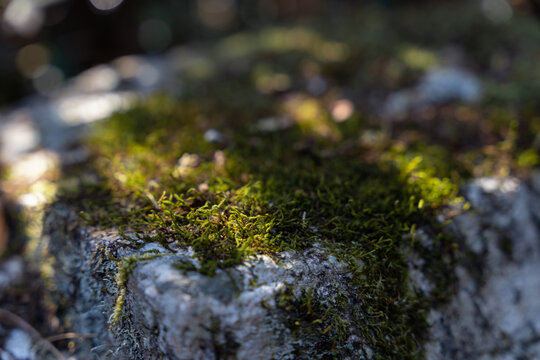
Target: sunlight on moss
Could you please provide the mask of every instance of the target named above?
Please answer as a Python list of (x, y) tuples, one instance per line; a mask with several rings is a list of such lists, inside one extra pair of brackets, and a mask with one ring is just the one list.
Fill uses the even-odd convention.
[(517, 160), (519, 166), (526, 168), (531, 168), (540, 164), (540, 157), (537, 151), (533, 149), (529, 149), (520, 153)]
[(382, 156), (383, 159), (390, 162), (400, 170), (401, 176), (410, 186), (416, 190), (420, 198), (415, 199), (421, 209), (426, 205), (437, 207), (451, 202), (456, 203), (463, 202), (464, 198), (458, 197), (459, 190), (457, 181), (459, 177), (456, 171), (451, 169), (451, 163), (447, 158), (447, 153), (439, 147), (434, 146), (428, 147), (421, 147), (421, 150), (406, 149), (403, 145), (397, 144)]
[(284, 105), (284, 110), (298, 125), (306, 134), (309, 134), (323, 138), (335, 140), (339, 140), (340, 136), (340, 133), (335, 122), (331, 120), (329, 112), (321, 106), (320, 102), (315, 99), (302, 96), (290, 98)]
[[(188, 99), (177, 103), (166, 98), (150, 98), (131, 111), (117, 114), (96, 129), (91, 145), (94, 155), (93, 168), (102, 180), (94, 186), (93, 198), (80, 202), (77, 194), (69, 195), (81, 209), (85, 221), (105, 227), (114, 226), (127, 241), (156, 242), (169, 250), (172, 244), (192, 248), (200, 266), (196, 269), (207, 276), (239, 264), (247, 257), (257, 254), (272, 255), (283, 250), (302, 250), (317, 242), (324, 244), (335, 256), (350, 267), (352, 282), (363, 295), (375, 300), (369, 310), (369, 321), (359, 316), (353, 320), (364, 325), (366, 342), (383, 354), (417, 353), (425, 330), (423, 299), (407, 289), (407, 268), (400, 249), (409, 243), (403, 236), (426, 223), (437, 227), (430, 214), (433, 210), (457, 199), (457, 187), (441, 157), (440, 149), (425, 150), (426, 158), (420, 158), (413, 148), (363, 142), (358, 134), (364, 131), (359, 117), (354, 117), (343, 123), (332, 122), (328, 109), (315, 99), (301, 96), (282, 104), (294, 121), (291, 127), (275, 132), (259, 132), (248, 126), (235, 125), (236, 132), (228, 134), (222, 143), (208, 143), (203, 136), (208, 129), (224, 126), (203, 107)], [(315, 313), (290, 315), (307, 319), (293, 321), (317, 321), (316, 332), (321, 334), (321, 346), (329, 347), (345, 338), (347, 324), (331, 306), (317, 303), (312, 305)], [(120, 320), (124, 293), (119, 293), (113, 321)], [(376, 162), (365, 162), (362, 157), (371, 152), (380, 153)], [(349, 142), (346, 156), (337, 140), (341, 138)], [(404, 300), (387, 303), (388, 298)], [(440, 280), (442, 294), (445, 284)], [(120, 271), (122, 277), (130, 271)]]
[(245, 57), (266, 52), (284, 53), (293, 51), (296, 52), (304, 52), (311, 55), (317, 59), (324, 62), (341, 62), (347, 59), (350, 53), (349, 46), (341, 42), (326, 40), (318, 33), (307, 27), (272, 27), (264, 29), (257, 33), (243, 33), (233, 35), (221, 41), (217, 48), (219, 56), (225, 59), (232, 60), (230, 59)]
[[(372, 114), (363, 114), (364, 102), (347, 98), (344, 89), (353, 88), (385, 92), (406, 84), (443, 61), (434, 50), (443, 40), (415, 30), (422, 13), (409, 13), (399, 22), (399, 30), (418, 41), (402, 44), (383, 23), (382, 14), (373, 9), (365, 13), (366, 33), (356, 31), (354, 26), (336, 26), (336, 32), (321, 32), (305, 27), (277, 27), (230, 36), (213, 47), (186, 55), (189, 66), (182, 67), (187, 91), (175, 100), (166, 96), (153, 96), (141, 102), (135, 109), (115, 115), (97, 128), (90, 145), (93, 156), (88, 170), (100, 178), (86, 187), (87, 194), (66, 193), (90, 225), (117, 228), (126, 241), (154, 242), (171, 251), (176, 246), (193, 249), (198, 267), (189, 262), (175, 264), (180, 271), (198, 271), (209, 276), (237, 265), (254, 254), (273, 255), (283, 250), (302, 251), (317, 243), (347, 266), (355, 293), (317, 301), (308, 288), (296, 299), (288, 287), (277, 300), (281, 309), (289, 315), (288, 327), (295, 336), (312, 338), (321, 352), (332, 356), (336, 347), (347, 339), (350, 322), (361, 325), (361, 336), (377, 356), (399, 359), (421, 357), (427, 326), (426, 318), (429, 307), (445, 301), (451, 294), (453, 245), (435, 215), (450, 207), (455, 213), (469, 208), (458, 191), (463, 179), (470, 175), (502, 174), (538, 165), (538, 154), (531, 142), (537, 133), (522, 131), (522, 118), (529, 118), (504, 104), (519, 102), (521, 85), (497, 88), (497, 84), (488, 84), (486, 108), (479, 109), (474, 105), (447, 104), (441, 109), (429, 109), (403, 124), (385, 124)], [(421, 254), (425, 264), (424, 272), (436, 287), (428, 297), (410, 290), (407, 263), (402, 253), (413, 249)], [(416, 238), (417, 228), (434, 228), (433, 251), (423, 249)], [(357, 302), (366, 305), (349, 319), (340, 318), (340, 310), (348, 304), (347, 296), (358, 296)], [(119, 268), (120, 287), (124, 289), (130, 266)], [(313, 92), (308, 85), (315, 77), (324, 85), (321, 92)], [(121, 319), (123, 292), (119, 294), (115, 319)], [(464, 149), (462, 135), (480, 143)], [(450, 39), (460, 29), (436, 34)], [(202, 59), (203, 69), (198, 75), (197, 59)], [(478, 46), (476, 57), (483, 59), (482, 47)], [(478, 37), (489, 39), (489, 30)], [(218, 134), (209, 142), (207, 133)], [(439, 117), (446, 122), (432, 125)], [(439, 20), (448, 16), (441, 11)]]
[(439, 64), (438, 58), (434, 52), (428, 50), (413, 46), (404, 46), (400, 52), (400, 58), (408, 67), (419, 70), (427, 70), (436, 66)]

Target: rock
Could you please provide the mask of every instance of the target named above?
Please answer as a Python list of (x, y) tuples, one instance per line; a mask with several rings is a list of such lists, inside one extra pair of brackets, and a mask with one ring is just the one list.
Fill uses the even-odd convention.
[(381, 106), (380, 113), (383, 118), (398, 120), (404, 119), (409, 113), (420, 111), (428, 106), (440, 104), (451, 101), (457, 101), (467, 103), (473, 103), (480, 99), (482, 91), (479, 79), (474, 75), (459, 68), (443, 67), (428, 71), (414, 88), (403, 89), (390, 94)]
[[(14, 256), (0, 263), (0, 293), (3, 293), (7, 288), (15, 286), (21, 284), (24, 279), (25, 272), (24, 271), (24, 264), (23, 259), (19, 256)], [(0, 295), (0, 300), (2, 297)]]
[(12, 162), (18, 157), (36, 148), (39, 143), (39, 133), (32, 121), (31, 115), (26, 110), (21, 110), (19, 111), (14, 111), (10, 116), (5, 119), (0, 118), (0, 147), (1, 145), (0, 158), (0, 162)]
[[(278, 318), (275, 298), (290, 284), (294, 284), (294, 291), (298, 295), (302, 289), (313, 286), (321, 296), (327, 296), (336, 291), (328, 285), (336, 283), (346, 287), (346, 282), (342, 283), (346, 271), (342, 265), (315, 248), (303, 254), (280, 253), (282, 265), (266, 256), (259, 256), (225, 273), (220, 270), (213, 278), (194, 272), (183, 273), (172, 266), (176, 260), (191, 261), (190, 253), (163, 256), (159, 261), (152, 261), (142, 264), (135, 269), (129, 287), (133, 312), (142, 314), (136, 320), (136, 327), (153, 329), (155, 344), (146, 351), (154, 348), (179, 359), (208, 359), (216, 357), (218, 353), (225, 357), (234, 354), (239, 359), (269, 359), (275, 357), (282, 359), (293, 358), (293, 340), (289, 331)], [(362, 351), (357, 351), (356, 358), (361, 358)]]
[[(349, 284), (351, 276), (347, 267), (317, 244), (302, 253), (282, 252), (271, 258), (265, 255), (256, 256), (226, 271), (218, 270), (214, 276), (204, 275), (195, 270), (199, 265), (191, 249), (176, 249), (172, 252), (156, 244), (148, 244), (137, 250), (127, 247), (128, 242), (115, 233), (108, 233), (72, 226), (75, 215), (67, 207), (59, 206), (50, 211), (45, 221), (45, 233), (49, 235), (51, 252), (55, 254), (55, 282), (58, 286), (59, 302), (70, 300), (65, 320), (73, 325), (75, 332), (98, 334), (91, 346), (107, 345), (109, 355), (115, 358), (143, 359), (150, 358), (186, 359), (212, 359), (216, 358), (245, 359), (321, 359), (328, 355), (316, 348), (319, 333), (312, 339), (308, 337), (296, 339), (286, 325), (288, 316), (279, 303), (280, 296), (290, 290), (296, 299), (311, 288), (313, 299), (331, 305), (339, 294), (348, 294), (353, 305), (339, 316), (346, 318), (359, 309), (354, 287)], [(352, 325), (350, 338), (338, 349), (339, 353), (351, 359), (368, 359), (370, 351), (359, 335), (361, 331)], [(119, 278), (126, 279), (124, 288), (120, 286)], [(302, 348), (301, 355), (294, 351)]]
[[(431, 340), (427, 346), (427, 359), (540, 359), (540, 275), (540, 234), (538, 206), (540, 199), (539, 194), (525, 183), (513, 178), (500, 179), (494, 178), (481, 178), (466, 185), (465, 192), (475, 211), (456, 216), (452, 225), (453, 231), (461, 237), (461, 250), (456, 269), (457, 287), (451, 301), (444, 307), (432, 310), (429, 317)], [(531, 183), (538, 182), (537, 176)]]
[[(57, 204), (49, 210), (44, 223), (44, 233), (49, 240), (50, 253), (55, 253), (54, 278), (58, 288), (58, 303), (69, 303), (64, 321), (73, 324), (73, 332), (98, 334), (81, 352), (94, 348), (97, 355), (133, 359), (153, 358), (184, 359), (315, 359), (330, 356), (316, 347), (321, 333), (296, 338), (290, 325), (290, 316), (280, 303), (280, 298), (289, 292), (295, 300), (310, 290), (314, 300), (334, 307), (338, 294), (346, 294), (350, 302), (337, 313), (341, 319), (349, 319), (352, 312), (362, 312), (362, 297), (350, 283), (349, 268), (317, 243), (303, 253), (283, 252), (272, 258), (265, 255), (253, 257), (226, 271), (218, 270), (213, 277), (196, 271), (199, 265), (192, 249), (166, 249), (160, 245), (140, 243), (137, 250), (129, 245), (138, 241), (123, 238), (114, 231), (104, 232), (80, 225), (75, 214), (65, 205)], [(514, 178), (479, 178), (464, 186), (464, 193), (474, 208), (453, 218), (448, 229), (454, 233), (460, 249), (456, 254), (455, 281), (452, 297), (444, 304), (431, 309), (428, 316), (429, 340), (425, 345), (426, 359), (497, 359), (540, 358), (540, 276), (539, 212), (536, 205), (540, 203), (539, 194), (527, 183)], [(344, 359), (372, 359), (375, 355), (362, 338), (360, 324), (350, 325), (348, 339), (336, 350)], [(412, 251), (405, 254), (409, 267), (412, 289), (429, 297), (435, 286), (423, 272), (425, 259)], [(422, 228), (417, 231), (418, 245), (433, 252), (432, 229)], [(530, 183), (535, 185), (539, 179), (533, 178)]]
[(104, 92), (116, 89), (119, 83), (119, 75), (111, 65), (98, 65), (79, 74), (73, 81), (73, 87), (82, 93)]
[(328, 83), (323, 77), (319, 76), (313, 76), (308, 79), (306, 84), (306, 88), (308, 92), (314, 96), (322, 96), (328, 89)]
[(31, 337), (24, 331), (20, 329), (15, 329), (10, 332), (5, 341), (3, 351), (0, 355), (0, 360), (32, 360), (36, 359), (36, 355), (33, 349), (33, 345)]
[(49, 150), (57, 152), (59, 157), (63, 159), (66, 151), (79, 141), (84, 134), (84, 127), (88, 124), (108, 117), (115, 112), (131, 109), (140, 97), (158, 91), (167, 91), (177, 94), (181, 88), (176, 66), (168, 56), (161, 58), (148, 56), (124, 56), (108, 64), (99, 65), (87, 70), (70, 80), (58, 90), (48, 96), (32, 95), (22, 100), (20, 105), (12, 109), (2, 109), (0, 116), (0, 163), (14, 164), (22, 157), (34, 151)]
[(278, 116), (272, 117), (263, 118), (257, 121), (255, 128), (259, 131), (264, 132), (273, 132), (289, 128), (293, 125), (293, 121), (287, 116)]
[(208, 129), (204, 134), (204, 138), (207, 142), (212, 143), (218, 143), (223, 141), (224, 140), (224, 136), (222, 133), (215, 129)]
[(418, 90), (422, 101), (431, 104), (438, 104), (454, 100), (461, 101), (467, 103), (472, 103), (478, 100), (481, 93), (481, 89), (479, 81), (474, 75), (459, 68), (438, 68), (427, 72), (418, 85)]

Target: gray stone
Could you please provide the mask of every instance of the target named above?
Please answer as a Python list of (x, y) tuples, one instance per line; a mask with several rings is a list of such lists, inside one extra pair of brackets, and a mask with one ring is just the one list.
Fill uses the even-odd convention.
[[(462, 239), (458, 265), (456, 269), (457, 283), (456, 291), (449, 304), (441, 308), (432, 310), (429, 316), (431, 340), (426, 347), (428, 359), (540, 359), (540, 272), (540, 248), (539, 225), (533, 213), (536, 204), (540, 203), (540, 197), (526, 184), (514, 178), (483, 178), (471, 182), (465, 189), (465, 194), (473, 206), (473, 211), (458, 216), (453, 222), (453, 231)], [(538, 182), (538, 178), (533, 178), (532, 183)]]
[(480, 81), (475, 75), (460, 68), (456, 67), (442, 67), (429, 70), (420, 80), (416, 86), (411, 88), (402, 89), (390, 94), (381, 106), (380, 112), (381, 116), (388, 119), (397, 120), (403, 119), (412, 112), (417, 112), (429, 106), (438, 105), (446, 102), (455, 101), (467, 103), (473, 103), (480, 99), (482, 92)]
[(33, 343), (31, 337), (24, 331), (20, 329), (15, 329), (10, 332), (5, 341), (4, 348), (0, 356), (1, 360), (32, 360), (36, 359), (36, 355), (33, 349)]
[[(8, 288), (15, 286), (20, 285), (24, 278), (24, 264), (23, 259), (19, 256), (14, 256), (0, 263), (0, 294), (4, 291)], [(2, 296), (0, 295), (0, 299)]]
[[(352, 293), (355, 289), (349, 284), (351, 276), (346, 265), (338, 261), (321, 246), (316, 244), (304, 252), (282, 252), (271, 258), (265, 255), (255, 256), (226, 271), (219, 270), (213, 277), (188, 269), (199, 265), (191, 248), (167, 250), (156, 244), (148, 244), (137, 250), (125, 246), (126, 242), (115, 233), (102, 232), (75, 226), (74, 216), (67, 207), (59, 206), (50, 210), (45, 222), (45, 233), (50, 234), (50, 250), (59, 261), (54, 265), (59, 299), (71, 302), (65, 318), (77, 332), (98, 334), (83, 352), (99, 345), (107, 344), (100, 355), (108, 355), (117, 358), (213, 359), (218, 357), (240, 359), (298, 359), (294, 349), (301, 347), (305, 359), (323, 358), (324, 354), (318, 354), (309, 339), (295, 339), (285, 324), (286, 313), (278, 306), (276, 299), (289, 288), (297, 298), (308, 288), (312, 288), (314, 300), (331, 303), (338, 293)], [(340, 349), (352, 359), (368, 359), (369, 350), (359, 335), (360, 331), (352, 324), (350, 339)], [(126, 288), (122, 290), (118, 285), (117, 276), (119, 268), (130, 269)], [(114, 304), (121, 293), (124, 300), (120, 316), (115, 324)], [(351, 316), (348, 309), (343, 312), (343, 317)], [(112, 258), (124, 259), (120, 263)]]
[[(243, 359), (286, 359), (299, 358), (294, 349), (301, 349), (305, 359), (325, 358), (314, 347), (313, 339), (295, 339), (286, 324), (286, 315), (275, 301), (291, 284), (295, 297), (311, 287), (316, 300), (331, 303), (337, 293), (355, 294), (347, 268), (317, 243), (303, 253), (283, 252), (274, 257), (256, 256), (226, 271), (218, 270), (213, 277), (194, 271), (199, 265), (192, 250), (175, 248), (167, 250), (156, 244), (148, 244), (136, 250), (115, 232), (105, 232), (78, 225), (75, 214), (67, 207), (57, 205), (48, 211), (43, 232), (57, 261), (54, 265), (59, 301), (70, 304), (65, 318), (77, 332), (99, 334), (82, 351), (94, 351), (97, 355), (124, 358), (211, 359), (217, 357)], [(456, 259), (454, 293), (447, 303), (432, 309), (429, 314), (429, 340), (425, 347), (427, 359), (540, 359), (540, 244), (538, 216), (535, 204), (540, 203), (539, 195), (532, 186), (539, 179), (533, 178), (526, 182), (513, 178), (482, 178), (471, 181), (462, 191), (472, 205), (472, 209), (454, 217), (449, 227), (459, 245)], [(423, 271), (426, 259), (411, 250), (403, 251), (408, 262), (412, 289), (429, 296), (435, 287)], [(340, 350), (344, 357), (352, 359), (372, 359), (374, 355), (359, 335), (361, 331), (352, 324), (349, 338)], [(429, 228), (421, 228), (416, 235), (420, 246), (429, 251), (435, 246)], [(117, 276), (119, 265), (132, 263), (125, 290), (119, 288)], [(119, 322), (113, 325), (115, 302), (124, 290)], [(351, 310), (362, 311), (361, 300), (351, 303)], [(339, 314), (346, 320), (350, 314), (348, 309)]]

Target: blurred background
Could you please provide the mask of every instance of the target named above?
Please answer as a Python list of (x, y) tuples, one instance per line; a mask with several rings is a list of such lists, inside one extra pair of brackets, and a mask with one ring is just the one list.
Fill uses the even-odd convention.
[[(0, 0), (0, 105), (10, 103), (31, 92), (46, 92), (61, 85), (62, 81), (94, 65), (107, 62), (122, 55), (138, 53), (160, 53), (176, 45), (215, 39), (239, 31), (260, 28), (281, 23), (307, 23), (323, 16), (331, 22), (344, 16), (350, 16), (364, 6), (399, 7), (412, 7), (420, 5), (441, 5), (460, 1), (442, 0), (365, 0), (361, 1), (339, 0), (213, 0), (179, 1), (168, 0), (152, 1), (128, 0)], [(506, 21), (515, 12), (540, 12), (539, 2), (535, 0), (469, 0), (494, 22)]]

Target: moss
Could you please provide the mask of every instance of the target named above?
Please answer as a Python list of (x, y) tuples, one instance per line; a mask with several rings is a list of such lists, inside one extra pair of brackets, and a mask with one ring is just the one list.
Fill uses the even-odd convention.
[[(341, 299), (338, 295), (332, 299), (327, 299), (323, 301), (318, 300), (313, 294), (313, 288), (304, 289), (299, 297), (295, 297), (292, 292), (292, 287), (288, 286), (278, 297), (278, 306), (288, 313), (289, 318), (286, 324), (291, 330), (296, 341), (308, 343), (313, 343), (312, 347), (316, 351), (316, 355), (312, 354), (307, 356), (298, 350), (294, 357), (299, 358), (308, 358), (310, 355), (313, 358), (334, 358), (339, 357), (339, 346), (347, 340), (350, 334), (348, 321), (341, 316), (345, 311), (349, 301)], [(340, 295), (346, 298), (346, 293)]]
[(116, 299), (113, 312), (109, 321), (111, 327), (116, 326), (122, 317), (127, 289), (127, 283), (130, 275), (138, 264), (143, 261), (151, 260), (164, 255), (153, 251), (148, 251), (127, 256), (119, 260), (114, 260), (118, 262), (118, 268), (116, 282), (119, 289)]
[[(319, 352), (338, 359), (348, 335), (347, 325), (352, 321), (360, 325), (367, 346), (373, 350), (376, 358), (421, 358), (427, 327), (425, 319), (429, 307), (447, 299), (452, 281), (452, 256), (456, 246), (435, 218), (444, 207), (467, 208), (459, 194), (460, 183), (469, 175), (506, 174), (535, 166), (538, 162), (538, 147), (533, 138), (539, 122), (532, 112), (514, 110), (531, 100), (521, 102), (513, 88), (526, 89), (536, 86), (520, 75), (525, 62), (509, 61), (508, 72), (511, 79), (508, 89), (489, 91), (480, 106), (448, 105), (432, 121), (408, 119), (391, 130), (372, 115), (357, 111), (343, 123), (332, 121), (331, 109), (342, 88), (385, 93), (417, 80), (423, 70), (442, 60), (435, 55), (438, 45), (456, 40), (472, 53), (474, 64), (490, 67), (492, 55), (482, 43), (496, 33), (503, 38), (501, 51), (526, 49), (526, 43), (514, 43), (502, 35), (506, 30), (479, 20), (476, 12), (457, 7), (452, 12), (430, 9), (418, 11), (403, 8), (403, 13), (386, 16), (377, 9), (369, 9), (349, 24), (332, 18), (328, 21), (335, 29), (275, 28), (233, 36), (196, 55), (205, 64), (186, 78), (186, 93), (178, 99), (166, 96), (151, 96), (132, 110), (115, 115), (97, 127), (88, 145), (93, 156), (77, 191), (60, 190), (62, 198), (75, 204), (86, 222), (103, 227), (116, 227), (135, 236), (134, 245), (153, 241), (168, 249), (173, 245), (193, 248), (199, 264), (196, 269), (208, 275), (236, 265), (255, 253), (272, 255), (283, 250), (301, 251), (318, 241), (349, 267), (355, 292), (328, 299), (317, 299), (308, 288), (300, 298), (293, 298), (290, 291), (280, 295), (281, 306), (290, 316), (289, 326), (301, 337), (313, 337)], [(418, 252), (425, 260), (424, 272), (436, 286), (429, 299), (410, 290), (403, 249)], [(143, 259), (124, 258), (119, 265), (118, 284), (121, 289), (112, 323), (119, 320), (129, 272)], [(316, 76), (327, 77), (329, 89), (324, 95), (314, 96), (301, 90), (304, 83)], [(256, 120), (269, 115), (289, 119), (291, 123), (273, 132), (260, 131)], [(432, 228), (433, 249), (427, 250), (415, 239), (416, 228)], [(341, 309), (354, 301), (366, 309), (345, 319), (339, 316)], [(207, 142), (204, 135), (209, 129), (220, 133), (219, 141)], [(439, 118), (449, 124), (449, 134), (439, 137)], [(190, 261), (173, 265), (183, 272), (196, 270)], [(357, 31), (358, 18), (362, 19), (367, 31)], [(393, 28), (409, 39), (404, 45)], [(478, 36), (467, 38), (473, 28)], [(524, 59), (535, 58), (525, 51)]]
[(191, 271), (197, 271), (197, 267), (191, 261), (187, 260), (178, 260), (180, 261), (176, 261), (172, 266), (177, 269), (182, 271), (184, 273)]
[[(347, 321), (362, 323), (362, 334), (370, 348), (382, 356), (398, 358), (406, 354), (419, 354), (426, 330), (425, 319), (428, 302), (408, 289), (407, 266), (400, 249), (413, 244), (402, 236), (427, 223), (437, 227), (432, 215), (442, 206), (457, 200), (457, 185), (442, 167), (433, 162), (426, 150), (422, 159), (413, 151), (394, 144), (377, 144), (377, 149), (367, 148), (345, 127), (334, 126), (335, 134), (328, 136), (300, 122), (283, 131), (264, 133), (238, 123), (231, 126), (214, 119), (188, 101), (177, 103), (161, 98), (151, 98), (136, 109), (114, 116), (97, 129), (91, 145), (95, 156), (90, 168), (98, 174), (100, 181), (91, 186), (93, 197), (64, 193), (66, 199), (76, 200), (86, 221), (103, 226), (113, 225), (134, 235), (137, 243), (156, 242), (168, 248), (171, 244), (192, 247), (200, 265), (197, 270), (208, 275), (238, 264), (252, 254), (272, 254), (284, 250), (300, 251), (316, 241), (321, 242), (337, 257), (348, 264), (353, 275), (352, 284), (362, 296), (355, 300), (371, 299), (365, 313), (347, 320), (340, 318), (340, 303), (347, 304), (347, 299), (327, 301), (312, 297), (309, 290), (299, 299), (291, 299), (295, 310), (289, 315), (293, 324), (303, 324), (301, 333), (317, 334), (317, 350), (333, 355), (347, 339)], [(121, 317), (128, 277), (137, 263), (160, 255), (145, 254), (120, 260), (117, 281), (120, 290), (110, 324), (116, 324)], [(225, 141), (220, 144), (207, 143), (202, 135), (209, 128), (237, 130), (225, 133)], [(448, 264), (432, 260), (434, 277), (449, 271)], [(195, 269), (190, 264), (176, 264), (183, 272)], [(377, 154), (376, 161), (369, 159), (374, 150)], [(438, 281), (442, 289), (449, 284)]]

